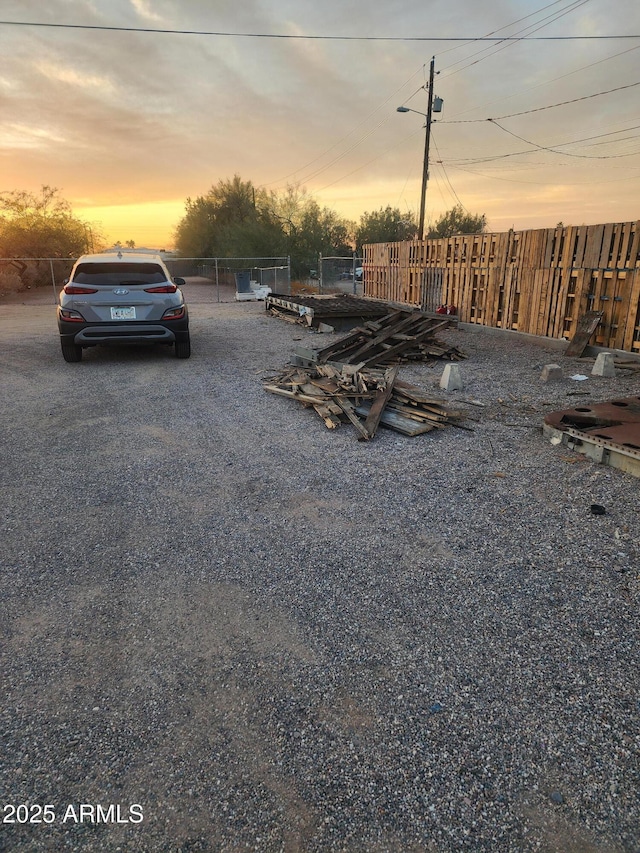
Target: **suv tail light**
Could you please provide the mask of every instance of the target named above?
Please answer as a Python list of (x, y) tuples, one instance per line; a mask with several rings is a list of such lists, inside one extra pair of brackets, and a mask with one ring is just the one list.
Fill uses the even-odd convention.
[(177, 307), (168, 309), (163, 313), (162, 319), (182, 319), (185, 315), (185, 307), (186, 306), (182, 305)]
[(170, 284), (161, 285), (147, 288), (144, 288), (145, 292), (152, 293), (175, 293), (177, 290), (177, 285), (168, 283)]
[(85, 322), (85, 319), (80, 312), (73, 310), (59, 307), (58, 309), (60, 318), (65, 321), (74, 322)]
[(63, 289), (65, 294), (70, 295), (74, 295), (91, 294), (99, 292), (97, 289), (78, 285), (67, 284)]

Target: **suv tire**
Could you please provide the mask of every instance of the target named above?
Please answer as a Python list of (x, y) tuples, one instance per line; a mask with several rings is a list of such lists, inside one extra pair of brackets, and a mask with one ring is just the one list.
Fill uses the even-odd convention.
[(175, 344), (175, 356), (180, 359), (186, 359), (190, 357), (191, 351), (190, 339), (188, 337), (187, 340), (181, 341), (177, 341)]
[(82, 347), (75, 344), (61, 344), (63, 357), (66, 362), (80, 362), (82, 358)]

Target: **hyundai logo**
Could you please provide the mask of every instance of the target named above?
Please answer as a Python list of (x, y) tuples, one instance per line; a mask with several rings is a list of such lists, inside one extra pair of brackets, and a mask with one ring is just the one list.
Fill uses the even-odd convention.
[(129, 293), (128, 289), (124, 288), (117, 288), (112, 292), (117, 295), (125, 295)]

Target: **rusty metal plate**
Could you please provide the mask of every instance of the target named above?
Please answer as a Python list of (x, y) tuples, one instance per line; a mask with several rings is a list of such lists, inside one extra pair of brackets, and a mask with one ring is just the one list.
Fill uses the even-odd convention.
[(574, 435), (576, 430), (588, 437), (612, 443), (631, 450), (640, 451), (640, 397), (629, 397), (599, 403), (587, 404), (570, 409), (554, 412), (546, 416), (544, 420), (545, 424), (561, 431), (571, 430)]

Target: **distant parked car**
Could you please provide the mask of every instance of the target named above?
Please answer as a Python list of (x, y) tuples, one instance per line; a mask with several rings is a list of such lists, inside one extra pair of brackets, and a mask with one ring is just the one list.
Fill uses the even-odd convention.
[(191, 355), (188, 310), (179, 286), (185, 284), (184, 279), (178, 277), (172, 278), (161, 257), (155, 255), (118, 252), (81, 256), (75, 264), (59, 296), (57, 315), (63, 358), (69, 362), (81, 361), (83, 348), (104, 344), (160, 344), (174, 345), (177, 358), (186, 359)]
[(363, 280), (363, 267), (357, 267), (356, 270), (356, 281), (360, 282), (361, 281)]

